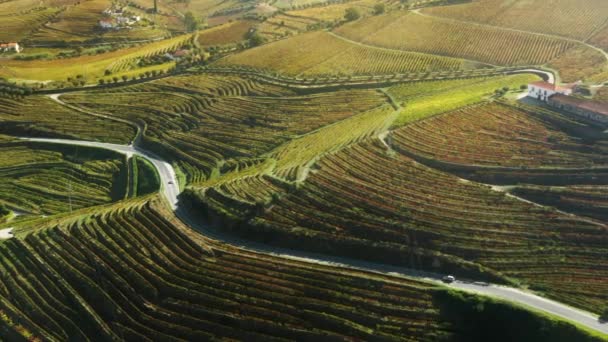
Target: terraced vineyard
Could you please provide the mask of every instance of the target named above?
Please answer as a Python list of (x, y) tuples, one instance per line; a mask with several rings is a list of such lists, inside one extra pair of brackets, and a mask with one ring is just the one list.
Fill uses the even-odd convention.
[[(327, 6), (323, 6), (300, 9), (290, 11), (286, 14), (298, 17), (310, 18), (315, 20), (327, 22), (335, 22), (343, 19), (346, 8), (354, 8), (364, 15), (372, 15), (374, 5), (379, 2), (367, 0), (356, 0), (343, 3), (339, 3), (331, 4)], [(387, 7), (391, 6), (392, 1), (381, 2)]]
[(387, 74), (408, 72), (469, 69), (482, 66), (479, 64), (466, 62), (459, 59), (428, 55), (419, 53), (394, 51), (372, 47), (365, 47), (345, 41), (327, 32), (313, 32), (289, 39), (280, 41), (230, 56), (217, 62), (218, 66), (235, 65), (244, 65), (258, 68), (275, 70), (288, 75), (309, 75), (342, 74), (346, 75), (361, 74)]
[(318, 20), (311, 18), (288, 15), (282, 14), (278, 14), (266, 20), (259, 25), (257, 31), (263, 36), (270, 40), (272, 40), (289, 35), (295, 35), (306, 31), (310, 25), (314, 25), (318, 23)]
[(558, 113), (547, 112), (548, 118), (543, 118), (543, 112), (537, 110), (539, 115), (533, 116), (528, 112), (503, 104), (485, 104), (466, 108), (411, 124), (395, 132), (393, 141), (394, 147), (420, 157), (452, 164), (483, 166), (546, 168), (579, 168), (608, 165), (608, 142), (601, 142), (591, 145), (579, 138), (569, 136), (549, 120)]
[(527, 31), (544, 33), (563, 36), (581, 40), (585, 40), (597, 29), (605, 24), (605, 14), (608, 10), (608, 3), (601, 0), (592, 0), (572, 1), (566, 0), (546, 1), (542, 0), (522, 1), (496, 0), (482, 0), (465, 4), (453, 6), (427, 8), (421, 11), (426, 14), (466, 21), (511, 28)]
[(46, 25), (31, 36), (31, 40), (44, 41), (55, 41), (59, 40), (70, 41), (74, 40), (79, 41), (89, 39), (99, 32), (98, 20), (102, 19), (103, 11), (110, 7), (112, 2), (108, 0), (87, 0), (73, 6), (70, 6), (59, 14), (53, 22)]
[[(300, 189), (275, 196), (271, 203), (260, 208), (237, 203), (231, 196), (217, 196), (218, 190), (213, 188), (202, 194), (196, 195), (210, 217), (222, 218), (224, 225), (245, 236), (281, 245), (357, 257), (365, 249), (365, 258), (407, 266), (501, 281), (509, 281), (506, 277), (514, 277), (545, 291), (550, 296), (574, 305), (600, 310), (606, 299), (605, 267), (608, 263), (605, 239), (607, 226), (556, 212), (511, 198), (486, 186), (467, 181), (426, 167), (400, 154), (391, 151), (377, 140), (350, 147), (321, 160)], [(267, 187), (258, 183), (261, 190)], [(249, 187), (256, 183), (246, 182)]]
[[(97, 83), (97, 79), (103, 78), (106, 70), (110, 70), (116, 77), (138, 68), (134, 63), (141, 58), (159, 55), (176, 50), (181, 46), (192, 41), (193, 36), (187, 34), (168, 39), (139, 46), (96, 55), (76, 57), (65, 59), (25, 61), (19, 60), (3, 60), (0, 70), (0, 77), (15, 79), (21, 79), (45, 81), (49, 80), (63, 81), (68, 77), (76, 77), (81, 74), (89, 83)], [(175, 64), (173, 63), (156, 66), (156, 69), (165, 70)]]
[(406, 107), (401, 109), (398, 116), (393, 125), (396, 128), (428, 117), (485, 101), (494, 95), (494, 90), (506, 88), (518, 90), (521, 86), (538, 79), (538, 77), (524, 74), (499, 77), (483, 77), (461, 80), (461, 79), (424, 82), (415, 82), (395, 86), (388, 89), (388, 94), (401, 103)]
[(554, 206), (562, 210), (574, 213), (578, 215), (590, 217), (608, 222), (608, 186), (588, 185), (578, 185), (562, 187), (548, 187), (527, 185), (529, 186), (517, 186), (507, 191), (516, 195), (542, 204)]
[[(233, 249), (206, 245), (200, 237), (182, 225), (158, 203), (141, 200), (123, 204), (114, 211), (101, 215), (92, 215), (89, 219), (38, 231), (1, 244), (0, 307), (6, 320), (13, 322), (12, 334), (48, 339), (126, 339), (204, 340), (213, 339), (263, 340), (344, 339), (427, 340), (483, 338), (502, 330), (509, 337), (522, 338), (515, 326), (530, 326), (538, 338), (570, 338), (586, 341), (597, 340), (575, 329), (501, 303), (454, 294), (427, 283), (281, 259)], [(483, 316), (502, 325), (489, 324), (487, 331), (475, 328), (466, 320), (476, 320)]]
[(2, 138), (0, 142), (0, 203), (21, 214), (48, 215), (121, 200), (125, 197), (127, 165), (123, 157), (112, 152), (82, 148), (47, 146), (31, 143), (17, 142)]
[(481, 26), (397, 11), (386, 15), (367, 18), (338, 28), (335, 32), (340, 35), (353, 40), (367, 44), (388, 48), (427, 53), (474, 60), (492, 64), (505, 65), (539, 65), (544, 64), (578, 45), (574, 42), (545, 36)]
[[(147, 128), (144, 135), (145, 146), (177, 163), (187, 175), (189, 183), (201, 181), (217, 173), (225, 159), (236, 158), (252, 158), (269, 151), (292, 138), (349, 117), (354, 114), (374, 108), (386, 102), (386, 97), (381, 93), (371, 90), (340, 91), (302, 96), (292, 95), (292, 91), (272, 86), (268, 87), (247, 79), (202, 75), (194, 75), (126, 88), (121, 92), (96, 92), (68, 95), (61, 97), (66, 101), (91, 110), (110, 114), (134, 122), (145, 122)], [(163, 96), (157, 96), (164, 89)]]
[(15, 8), (16, 12), (12, 12), (8, 6), (1, 6), (4, 2), (0, 5), (0, 41), (17, 41), (29, 36), (31, 32), (48, 21), (59, 12), (57, 8), (35, 8), (27, 10)]
[(0, 98), (0, 133), (23, 136), (36, 136), (70, 138), (81, 140), (88, 140), (127, 144), (136, 136), (135, 128), (126, 124), (84, 114), (61, 105), (47, 97), (41, 96), (29, 96), (23, 99)]
[(201, 46), (219, 46), (236, 43), (244, 41), (246, 34), (253, 28), (255, 21), (243, 20), (241, 21), (236, 21), (223, 25), (218, 26), (207, 30), (200, 31), (197, 38), (198, 42)]
[(608, 62), (605, 55), (598, 51), (583, 47), (578, 47), (568, 51), (550, 62), (547, 66), (560, 71), (560, 76), (564, 82), (593, 81), (603, 82), (608, 76)]

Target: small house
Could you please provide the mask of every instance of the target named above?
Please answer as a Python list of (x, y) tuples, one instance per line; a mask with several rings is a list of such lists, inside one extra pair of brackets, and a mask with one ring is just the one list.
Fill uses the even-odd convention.
[(115, 27), (116, 26), (114, 22), (111, 18), (104, 18), (99, 21), (99, 26), (104, 29), (111, 29)]
[(547, 102), (550, 97), (556, 94), (568, 95), (572, 94), (573, 89), (575, 85), (569, 85), (561, 86), (546, 82), (542, 81), (537, 82), (533, 82), (528, 85), (528, 97), (534, 98), (542, 101)]
[(22, 50), (22, 48), (18, 43), (14, 42), (10, 42), (8, 43), (0, 43), (0, 52), (13, 52), (20, 53)]

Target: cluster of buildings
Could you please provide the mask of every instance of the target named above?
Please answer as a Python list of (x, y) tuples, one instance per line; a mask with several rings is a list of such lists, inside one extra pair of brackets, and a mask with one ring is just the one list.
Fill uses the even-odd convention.
[(99, 26), (104, 29), (117, 29), (123, 27), (128, 27), (142, 20), (141, 16), (129, 15), (125, 12), (123, 8), (113, 9), (115, 8), (110, 8), (103, 11), (104, 18), (99, 21)]
[(14, 42), (10, 42), (8, 43), (0, 43), (0, 52), (11, 52), (20, 53), (22, 50), (22, 48), (18, 43)]
[(553, 107), (564, 111), (590, 121), (601, 124), (608, 124), (608, 104), (602, 102), (585, 99), (571, 96), (576, 89), (577, 84), (570, 84), (561, 86), (546, 82), (542, 81), (528, 84), (528, 96), (535, 99), (542, 101)]

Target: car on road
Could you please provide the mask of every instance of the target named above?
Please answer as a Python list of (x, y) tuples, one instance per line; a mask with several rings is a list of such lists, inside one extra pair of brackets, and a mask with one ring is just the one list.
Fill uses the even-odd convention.
[(168, 184), (172, 185), (175, 183), (172, 181), (168, 181)]
[(447, 275), (443, 277), (442, 276), (442, 281), (445, 283), (451, 283), (455, 281), (455, 277), (451, 275)]

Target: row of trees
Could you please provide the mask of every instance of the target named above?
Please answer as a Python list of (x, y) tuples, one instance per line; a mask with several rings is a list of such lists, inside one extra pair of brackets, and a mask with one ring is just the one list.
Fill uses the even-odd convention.
[(0, 97), (22, 97), (33, 94), (33, 89), (25, 85), (21, 86), (14, 83), (10, 83), (4, 79), (0, 79)]
[(115, 76), (111, 78), (106, 80), (104, 79), (99, 79), (98, 81), (99, 85), (111, 84), (113, 83), (115, 84), (121, 82), (119, 81), (125, 82), (130, 81), (128, 80), (134, 81), (138, 79), (142, 80), (142, 79), (154, 77), (164, 74), (166, 72), (163, 70), (153, 70), (151, 71), (146, 71), (141, 73), (137, 76), (133, 75), (129, 80), (129, 76), (125, 75), (120, 76), (122, 77)]

